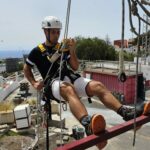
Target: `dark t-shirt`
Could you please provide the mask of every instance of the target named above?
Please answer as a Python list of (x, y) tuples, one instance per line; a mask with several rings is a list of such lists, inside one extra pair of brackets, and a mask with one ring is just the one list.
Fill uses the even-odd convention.
[[(30, 67), (34, 67), (32, 66), (36, 65), (40, 73), (43, 78), (43, 80), (46, 76), (49, 69), (52, 64), (48, 59), (46, 54), (45, 52), (42, 53), (39, 48), (38, 45), (37, 47), (33, 48), (29, 54), (28, 58), (26, 60), (26, 64), (30, 66)], [(58, 69), (60, 65), (60, 63), (59, 65), (60, 59), (54, 63), (51, 69), (50, 73), (51, 75), (55, 73)], [(48, 52), (49, 55), (51, 55), (55, 53), (57, 51), (52, 48), (54, 47), (49, 47), (44, 44), (42, 45), (46, 48), (46, 52)], [(65, 59), (68, 61), (70, 57), (69, 52), (68, 52)]]

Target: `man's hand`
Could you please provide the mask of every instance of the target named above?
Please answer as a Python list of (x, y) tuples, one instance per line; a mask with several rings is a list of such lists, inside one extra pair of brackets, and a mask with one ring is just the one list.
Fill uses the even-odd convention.
[(34, 88), (38, 90), (39, 91), (43, 88), (44, 84), (43, 81), (37, 81), (32, 84)]
[(70, 38), (71, 39), (65, 39), (63, 40), (63, 44), (66, 44), (63, 46), (65, 46), (64, 50), (61, 51), (65, 52), (69, 51), (70, 52), (70, 56), (69, 63), (71, 67), (73, 70), (77, 70), (79, 66), (79, 63), (75, 52), (76, 50), (76, 41), (75, 40)]
[(75, 51), (76, 47), (76, 41), (75, 40), (70, 38), (69, 40), (68, 38), (66, 45), (67, 43), (67, 46), (70, 51), (71, 52)]
[(75, 40), (70, 38), (71, 39), (64, 39), (63, 42), (65, 45), (65, 49), (63, 49), (64, 53), (66, 51), (74, 52), (76, 48), (76, 44)]

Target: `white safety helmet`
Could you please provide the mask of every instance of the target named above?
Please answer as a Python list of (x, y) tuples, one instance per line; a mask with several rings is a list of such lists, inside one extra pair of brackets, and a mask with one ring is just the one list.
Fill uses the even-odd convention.
[(57, 17), (53, 16), (46, 16), (42, 22), (42, 29), (49, 29), (53, 28), (62, 29), (62, 23), (61, 22)]

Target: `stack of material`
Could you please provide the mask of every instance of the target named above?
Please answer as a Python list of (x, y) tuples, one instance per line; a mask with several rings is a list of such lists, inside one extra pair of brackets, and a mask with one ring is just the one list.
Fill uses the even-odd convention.
[(23, 105), (19, 105), (15, 107), (14, 112), (14, 116), (16, 124), (16, 128), (18, 129), (21, 129), (30, 127), (31, 123), (31, 119), (30, 108), (29, 104), (25, 104)]

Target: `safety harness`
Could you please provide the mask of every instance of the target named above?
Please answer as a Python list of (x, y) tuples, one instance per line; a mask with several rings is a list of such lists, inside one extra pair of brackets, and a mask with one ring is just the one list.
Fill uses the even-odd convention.
[[(47, 76), (44, 81), (45, 86), (43, 92), (43, 100), (46, 101), (54, 100), (59, 103), (60, 103), (60, 100), (56, 99), (53, 95), (52, 93), (51, 86), (55, 78), (58, 77), (60, 69), (60, 67), (58, 67), (55, 73), (50, 73), (49, 71), (49, 74)], [(65, 76), (69, 77), (69, 80), (70, 78), (72, 84), (73, 84), (75, 80), (79, 78), (81, 76), (77, 73), (75, 73), (70, 69), (68, 68), (67, 63), (67, 58), (69, 54), (68, 51), (68, 49), (63, 49), (63, 53), (64, 53), (63, 57), (63, 62), (61, 68), (62, 66), (61, 70), (62, 68), (61, 75), (61, 80), (63, 80)], [(42, 54), (43, 55), (47, 57), (48, 61), (50, 61), (52, 63), (51, 66), (55, 63), (59, 63), (59, 58), (61, 57), (61, 53), (59, 53), (60, 47), (61, 49), (62, 44), (59, 43), (55, 45), (56, 46), (51, 49), (55, 51), (54, 54), (49, 54), (48, 50), (46, 48), (43, 44), (39, 44), (38, 47), (40, 51)], [(67, 106), (65, 101), (62, 101), (63, 105), (61, 106), (63, 106), (63, 110), (66, 110)], [(89, 103), (91, 103), (91, 99), (89, 97), (88, 99)], [(50, 106), (50, 110), (51, 111), (51, 108)], [(51, 102), (50, 105), (51, 106)], [(50, 114), (52, 113), (50, 112)]]
[[(43, 44), (39, 44), (38, 47), (40, 51), (44, 56), (45, 54), (47, 58), (51, 63), (55, 61), (52, 60), (52, 54), (49, 54), (48, 50), (47, 50)], [(59, 50), (61, 45), (59, 43), (57, 44), (56, 45), (53, 49), (53, 50), (57, 50), (55, 51)], [(59, 54), (58, 57), (60, 56)]]
[[(56, 63), (60, 65), (59, 63), (61, 55), (60, 48), (61, 50), (62, 43), (59, 43), (55, 45), (56, 46), (51, 49), (56, 52), (52, 53), (54, 54), (49, 54), (48, 50), (46, 48), (43, 44), (39, 44), (38, 46), (40, 51), (41, 51), (42, 55), (46, 56), (49, 62), (50, 61), (52, 63), (51, 66), (55, 63)], [(70, 79), (72, 84), (73, 83), (74, 83), (75, 80), (81, 76), (79, 74), (75, 73), (70, 69), (69, 69), (67, 64), (67, 60), (69, 56), (69, 52), (67, 48), (65, 48), (61, 51), (63, 51), (63, 60), (62, 67), (61, 80), (63, 80), (65, 76), (68, 76)], [(56, 72), (55, 73), (51, 75), (50, 72), (48, 74), (46, 78), (45, 79), (45, 83), (50, 79), (51, 81), (58, 76), (60, 67), (58, 67)]]
[[(45, 84), (43, 91), (42, 100), (46, 102), (45, 105), (45, 110), (49, 112), (49, 118), (52, 119), (51, 114), (52, 114), (51, 107), (51, 100), (55, 100), (57, 103), (61, 103), (60, 102), (58, 99), (54, 98), (53, 93), (52, 95), (51, 85), (53, 81), (53, 79), (57, 77), (59, 74), (59, 68), (57, 68), (57, 71), (55, 73), (51, 74), (49, 73), (45, 79), (44, 80), (44, 86)], [(59, 53), (59, 50), (61, 46), (62, 45), (58, 43), (58, 44), (54, 45), (56, 46), (51, 49), (54, 51), (54, 54), (50, 54), (47, 49), (43, 44), (39, 44), (38, 47), (43, 56), (46, 56), (48, 61), (51, 63), (51, 67), (54, 63), (58, 63), (58, 61), (61, 55), (61, 53)], [(62, 106), (64, 111), (68, 110), (67, 109), (67, 105), (65, 101), (62, 101), (63, 105)], [(63, 72), (62, 76), (62, 80), (64, 77)], [(66, 67), (65, 64), (62, 66)], [(65, 51), (67, 51), (66, 49)], [(47, 104), (49, 105), (46, 105)]]

